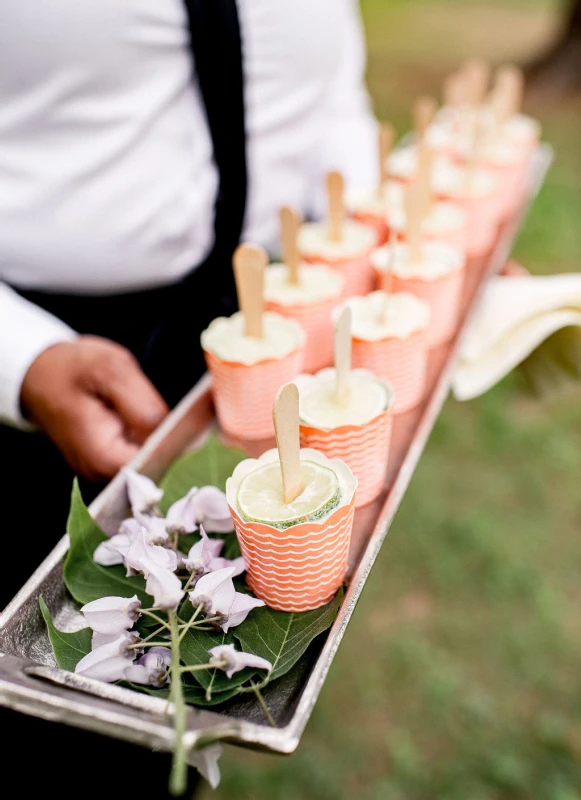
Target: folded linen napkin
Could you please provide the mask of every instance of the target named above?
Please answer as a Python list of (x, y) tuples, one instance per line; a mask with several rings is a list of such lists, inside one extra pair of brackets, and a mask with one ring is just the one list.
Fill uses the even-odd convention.
[(581, 379), (581, 274), (563, 274), (552, 276), (505, 276), (493, 278), (486, 287), (475, 315), (461, 341), (458, 361), (453, 381), (453, 393), (458, 400), (467, 400), (484, 393), (522, 362), (533, 389), (544, 395), (553, 394), (574, 380)]

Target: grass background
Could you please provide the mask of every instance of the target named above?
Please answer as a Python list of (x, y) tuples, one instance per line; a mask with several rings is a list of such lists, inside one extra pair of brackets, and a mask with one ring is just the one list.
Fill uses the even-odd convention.
[[(518, 375), (512, 375), (487, 395), (466, 405), (448, 401), (367, 585), (298, 751), (290, 757), (267, 756), (229, 747), (222, 760), (223, 780), (218, 791), (204, 790), (204, 800), (490, 800), (576, 800), (581, 797), (580, 601), (581, 597), (581, 408), (578, 394), (546, 407), (525, 395)], [(362, 0), (369, 47), (369, 85), (378, 117), (392, 120), (402, 132), (408, 127), (410, 99), (421, 92), (437, 92), (442, 77), (466, 55), (479, 54), (493, 59), (525, 61), (548, 41), (556, 27), (560, 3), (552, 0)], [(556, 163), (518, 243), (515, 254), (533, 273), (579, 270), (581, 247), (581, 187), (580, 106), (572, 103), (531, 106), (557, 152)]]

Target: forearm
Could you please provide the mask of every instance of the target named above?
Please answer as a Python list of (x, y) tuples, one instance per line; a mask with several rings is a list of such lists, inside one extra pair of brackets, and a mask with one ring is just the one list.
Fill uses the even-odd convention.
[(40, 353), (58, 342), (73, 341), (76, 337), (75, 332), (57, 318), (22, 298), (5, 284), (0, 283), (0, 422), (20, 427), (27, 427), (20, 410), (20, 395), (22, 383), (29, 368)]

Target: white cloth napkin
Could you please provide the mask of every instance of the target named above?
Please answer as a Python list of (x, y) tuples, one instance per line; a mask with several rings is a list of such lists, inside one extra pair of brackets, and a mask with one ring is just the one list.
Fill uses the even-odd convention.
[[(551, 348), (546, 348), (543, 356), (545, 376), (551, 375), (551, 381), (556, 383), (558, 371), (580, 374), (581, 366), (576, 361), (581, 349), (581, 274), (564, 274), (552, 276), (522, 276), (493, 278), (488, 284), (474, 317), (461, 341), (458, 361), (453, 381), (453, 393), (458, 400), (468, 400), (487, 391), (556, 332), (575, 325), (574, 337), (556, 338)], [(568, 353), (562, 352), (566, 346)]]

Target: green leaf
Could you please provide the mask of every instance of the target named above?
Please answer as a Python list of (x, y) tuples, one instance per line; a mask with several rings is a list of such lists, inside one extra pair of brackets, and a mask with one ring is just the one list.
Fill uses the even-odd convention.
[(205, 445), (198, 450), (188, 453), (175, 461), (170, 467), (159, 484), (164, 490), (164, 495), (160, 504), (161, 512), (166, 515), (169, 506), (182, 497), (194, 486), (201, 487), (207, 485), (213, 485), (224, 491), (226, 482), (239, 462), (248, 457), (240, 450), (227, 447), (221, 444), (215, 435), (211, 435)]
[(78, 662), (91, 651), (91, 643), (93, 631), (88, 627), (73, 633), (60, 631), (55, 627), (49, 610), (43, 598), (39, 596), (39, 605), (48, 629), (48, 633), (58, 667), (73, 673)]
[(329, 603), (316, 610), (299, 613), (294, 613), (275, 611), (265, 606), (253, 610), (247, 619), (233, 631), (233, 635), (240, 643), (243, 650), (267, 659), (274, 665), (270, 677), (270, 681), (277, 679), (286, 673), (300, 658), (314, 638), (330, 627), (336, 617), (343, 595), (342, 588)]
[[(186, 666), (191, 666), (208, 663), (210, 658), (209, 649), (224, 644), (233, 644), (236, 648), (236, 643), (231, 633), (215, 632), (194, 629), (190, 629), (185, 636), (180, 646), (180, 655), (183, 662)], [(239, 687), (256, 674), (256, 670), (247, 668), (236, 673), (229, 679), (222, 670), (214, 669), (202, 670), (190, 673), (191, 677), (205, 689), (211, 688), (212, 696), (216, 693), (228, 692)]]
[(84, 604), (106, 596), (132, 597), (135, 593), (146, 607), (151, 606), (152, 601), (145, 591), (145, 581), (141, 576), (127, 577), (125, 567), (120, 565), (107, 567), (96, 564), (93, 559), (93, 554), (98, 545), (108, 538), (92, 518), (82, 499), (76, 478), (73, 485), (70, 511), (67, 526), (70, 542), (70, 547), (65, 560), (63, 570), (63, 579), (68, 590), (77, 601)]

